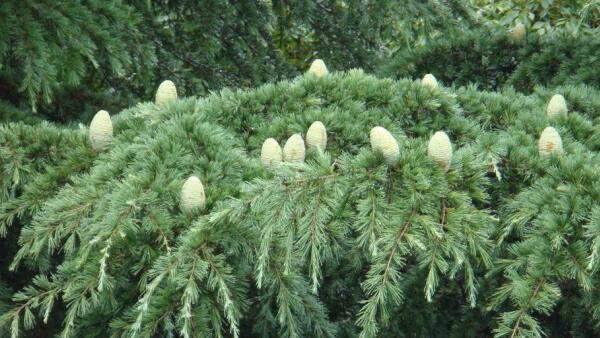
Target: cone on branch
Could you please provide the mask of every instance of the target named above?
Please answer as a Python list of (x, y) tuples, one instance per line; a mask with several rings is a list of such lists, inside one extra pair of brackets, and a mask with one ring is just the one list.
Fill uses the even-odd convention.
[(113, 129), (112, 122), (110, 116), (108, 112), (104, 110), (99, 110), (95, 115), (90, 123), (89, 136), (92, 148), (97, 151), (102, 151), (107, 148), (112, 139), (113, 135)]
[(169, 80), (164, 80), (159, 86), (156, 92), (155, 99), (155, 105), (161, 105), (169, 101), (174, 100), (178, 98), (176, 86), (173, 82)]
[(542, 156), (549, 156), (553, 154), (559, 155), (563, 153), (563, 149), (562, 140), (560, 135), (555, 128), (551, 127), (546, 127), (542, 133), (539, 139), (538, 146), (539, 154)]
[(328, 70), (323, 60), (321, 59), (315, 59), (312, 63), (308, 71), (309, 74), (312, 74), (318, 77), (320, 77), (324, 76), (328, 74)]
[(561, 94), (556, 94), (554, 95), (553, 95), (548, 104), (546, 110), (547, 116), (552, 118), (560, 115), (567, 114), (568, 110), (565, 99)]
[(200, 180), (197, 176), (190, 176), (183, 185), (181, 191), (181, 195), (180, 206), (181, 210), (188, 213), (192, 213), (196, 211), (204, 208), (206, 200), (204, 189), (203, 185)]
[(437, 131), (431, 138), (429, 142), (427, 152), (428, 156), (432, 158), (445, 172), (449, 170), (451, 162), (452, 154), (452, 145), (448, 136), (445, 132), (441, 131)]
[(308, 130), (306, 136), (306, 144), (309, 149), (319, 149), (324, 152), (327, 144), (327, 134), (326, 129), (323, 123), (319, 121), (314, 121), (311, 125)]
[(399, 156), (399, 146), (396, 140), (390, 132), (386, 129), (377, 125), (376, 127), (372, 128), (370, 132), (370, 141), (373, 151), (382, 153), (384, 158), (386, 162), (389, 166), (396, 166)]
[(436, 79), (434, 75), (430, 74), (426, 74), (422, 79), (421, 84), (422, 82), (422, 85), (429, 87), (432, 89), (436, 89), (438, 85), (437, 79)]
[(304, 141), (299, 134), (294, 134), (287, 140), (284, 146), (283, 151), (283, 157), (284, 161), (292, 163), (300, 163), (304, 161), (305, 155), (305, 146)]
[(276, 167), (283, 161), (283, 157), (282, 150), (280, 146), (276, 140), (272, 138), (267, 138), (263, 143), (261, 151), (261, 162), (263, 166), (267, 169), (272, 169)]
[(510, 36), (511, 40), (515, 43), (521, 43), (525, 39), (527, 31), (525, 25), (521, 23), (517, 23), (510, 31)]

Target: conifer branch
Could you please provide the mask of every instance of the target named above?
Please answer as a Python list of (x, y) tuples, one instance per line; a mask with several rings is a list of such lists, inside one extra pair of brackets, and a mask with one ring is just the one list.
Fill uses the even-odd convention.
[(522, 319), (524, 314), (529, 310), (530, 305), (532, 301), (537, 295), (540, 289), (545, 281), (545, 277), (541, 277), (537, 283), (531, 295), (527, 301), (526, 306), (521, 309), (513, 327), (511, 331), (511, 333), (510, 338), (515, 338), (520, 328), (521, 322)]

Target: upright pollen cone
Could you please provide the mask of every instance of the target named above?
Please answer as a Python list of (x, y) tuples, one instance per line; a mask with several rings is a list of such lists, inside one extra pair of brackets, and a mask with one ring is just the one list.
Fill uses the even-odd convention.
[(553, 95), (548, 104), (546, 110), (547, 116), (552, 118), (560, 115), (567, 114), (568, 111), (565, 99), (561, 94), (556, 94), (554, 95)]
[(526, 33), (526, 28), (524, 24), (520, 23), (518, 23), (510, 32), (510, 37), (513, 42), (517, 43), (521, 43), (525, 38), (527, 31)]
[(452, 145), (448, 136), (445, 132), (441, 131), (437, 131), (431, 138), (428, 145), (427, 154), (446, 172), (450, 167), (452, 155)]
[(315, 59), (312, 63), (308, 71), (309, 74), (312, 74), (318, 77), (321, 77), (327, 75), (328, 73), (327, 67), (322, 59)]
[(99, 110), (95, 115), (92, 120), (90, 124), (89, 134), (89, 138), (93, 149), (97, 151), (103, 151), (108, 145), (111, 141), (113, 136), (113, 128), (110, 116), (108, 112), (104, 110)]
[(156, 92), (155, 99), (155, 105), (161, 105), (171, 100), (176, 100), (178, 96), (176, 87), (173, 82), (169, 80), (164, 80), (159, 86)]
[(431, 74), (426, 74), (421, 81), (422, 85), (429, 87), (432, 89), (433, 89), (437, 88), (438, 84), (436, 78)]
[(204, 189), (203, 185), (198, 177), (194, 176), (190, 176), (183, 185), (181, 190), (181, 194), (180, 207), (182, 211), (189, 213), (193, 213), (193, 212), (204, 208), (206, 200)]
[(287, 162), (296, 163), (300, 163), (304, 161), (305, 155), (305, 146), (304, 141), (299, 134), (294, 134), (287, 140), (284, 146), (283, 151), (283, 159)]
[(386, 162), (389, 166), (396, 166), (399, 156), (399, 146), (396, 140), (388, 130), (380, 126), (376, 126), (370, 130), (370, 141), (373, 151), (382, 153), (384, 158)]
[(282, 150), (280, 146), (276, 140), (272, 138), (267, 138), (264, 142), (262, 146), (261, 153), (261, 162), (264, 168), (271, 169), (277, 167), (281, 163), (283, 159)]
[(546, 127), (542, 133), (539, 139), (538, 146), (539, 154), (542, 156), (548, 156), (554, 153), (559, 155), (563, 153), (563, 149), (562, 140), (560, 135), (555, 128), (551, 127)]
[(327, 144), (327, 134), (326, 129), (323, 123), (319, 121), (314, 121), (311, 125), (308, 130), (306, 136), (306, 143), (309, 149), (319, 149), (324, 152)]

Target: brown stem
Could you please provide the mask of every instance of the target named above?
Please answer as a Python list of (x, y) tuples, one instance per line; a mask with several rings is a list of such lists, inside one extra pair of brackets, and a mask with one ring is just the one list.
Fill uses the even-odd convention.
[[(541, 277), (535, 288), (533, 293), (529, 298), (527, 303), (526, 308), (528, 308), (531, 302), (537, 295), (539, 291), (545, 280), (545, 278)], [(510, 338), (514, 338), (519, 330), (522, 318), (526, 311), (527, 310), (525, 310), (520, 313), (518, 318), (513, 328)]]
[(440, 222), (442, 229), (445, 229), (446, 227), (446, 223), (445, 225), (446, 219), (447, 208), (446, 205), (446, 199), (447, 198), (443, 197), (441, 199), (442, 208), (441, 215), (441, 222)]
[(404, 236), (407, 232), (410, 227), (410, 221), (414, 215), (415, 214), (414, 210), (409, 217), (403, 224), (403, 229), (395, 239), (394, 244), (394, 246), (388, 258), (388, 259), (382, 280), (382, 284), (386, 282), (392, 260), (399, 245), (398, 243)]
[(392, 193), (394, 182), (393, 172), (392, 168), (388, 168), (387, 175), (388, 176), (386, 193), (387, 197), (387, 201), (389, 205), (392, 201)]

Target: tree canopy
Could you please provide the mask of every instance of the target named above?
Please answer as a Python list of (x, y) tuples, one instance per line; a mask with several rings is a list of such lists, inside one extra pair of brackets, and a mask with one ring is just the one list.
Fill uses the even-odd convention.
[(600, 233), (600, 79), (596, 73), (598, 53), (596, 2), (444, 1), (374, 1), (354, 0), (284, 1), (32, 1), (0, 3), (0, 54), (0, 337), (492, 337), (498, 338), (589, 337), (600, 335)]

